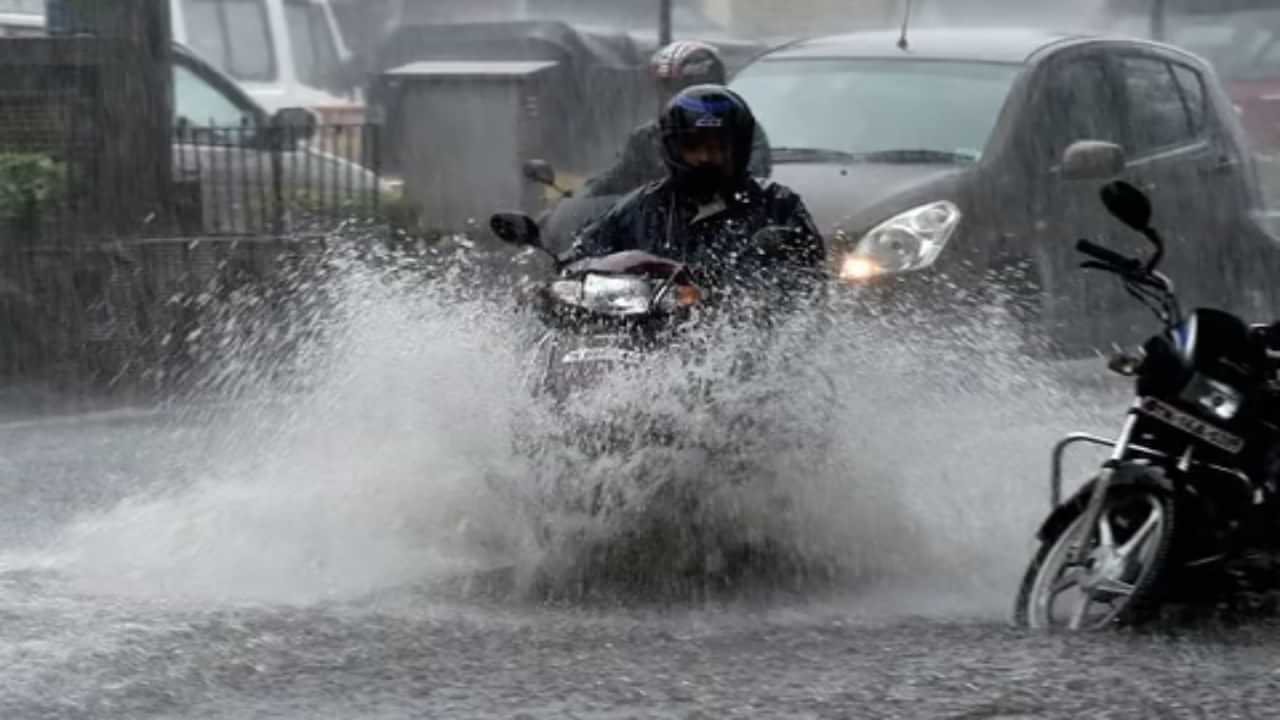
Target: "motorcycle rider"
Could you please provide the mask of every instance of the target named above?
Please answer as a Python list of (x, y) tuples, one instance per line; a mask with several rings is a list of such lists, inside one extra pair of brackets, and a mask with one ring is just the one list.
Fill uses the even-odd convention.
[[(699, 41), (677, 41), (658, 50), (652, 57), (649, 68), (657, 89), (660, 113), (664, 110), (674, 96), (687, 87), (700, 84), (724, 84), (726, 80), (725, 65), (715, 48)], [(663, 163), (659, 122), (657, 118), (632, 131), (621, 155), (613, 166), (587, 182), (582, 197), (622, 195), (650, 182), (662, 179), (666, 171)], [(771, 173), (770, 150), (763, 130), (758, 125), (754, 132), (750, 166), (751, 175), (766, 179)]]
[[(579, 232), (571, 249), (561, 259), (566, 262), (628, 250), (641, 250), (687, 263), (711, 291), (745, 286), (766, 287), (775, 299), (805, 305), (804, 293), (822, 291), (827, 258), (823, 241), (801, 198), (788, 188), (772, 182), (760, 183), (748, 171), (756, 123), (749, 106), (738, 94), (720, 85), (695, 85), (675, 94), (658, 122), (657, 131), (666, 177), (630, 192), (605, 215)], [(755, 237), (765, 227), (780, 229), (771, 239)]]

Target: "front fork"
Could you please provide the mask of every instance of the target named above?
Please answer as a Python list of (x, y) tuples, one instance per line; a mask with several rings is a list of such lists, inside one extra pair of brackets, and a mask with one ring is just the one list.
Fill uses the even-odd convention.
[(1071, 561), (1075, 564), (1082, 564), (1086, 562), (1091, 551), (1087, 541), (1101, 514), (1107, 494), (1114, 478), (1117, 469), (1128, 454), (1140, 418), (1136, 404), (1130, 411), (1120, 435), (1114, 445), (1111, 455), (1105, 463), (1095, 482), (1087, 505), (1083, 514), (1082, 528), (1084, 533), (1083, 540), (1073, 549)]

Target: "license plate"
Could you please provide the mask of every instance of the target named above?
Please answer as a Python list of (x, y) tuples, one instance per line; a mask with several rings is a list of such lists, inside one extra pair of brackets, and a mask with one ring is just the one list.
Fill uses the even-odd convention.
[(617, 348), (579, 348), (565, 354), (561, 361), (566, 364), (599, 363), (606, 362), (619, 363), (634, 363), (639, 361), (640, 354)]
[(1242, 438), (1218, 428), (1191, 415), (1154, 398), (1144, 398), (1139, 409), (1148, 416), (1172, 426), (1232, 454), (1237, 454), (1244, 448), (1245, 442)]

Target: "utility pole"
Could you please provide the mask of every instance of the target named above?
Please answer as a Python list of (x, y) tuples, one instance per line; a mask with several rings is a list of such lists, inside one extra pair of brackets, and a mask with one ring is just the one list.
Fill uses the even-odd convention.
[(1153, 40), (1160, 41), (1164, 41), (1166, 36), (1167, 14), (1166, 0), (1153, 0), (1150, 32)]
[(133, 232), (149, 224), (154, 230), (171, 218), (173, 95), (171, 50), (172, 34), (168, 0), (50, 0), (48, 10), (58, 9), (64, 32), (75, 37), (75, 41), (101, 48), (101, 68), (97, 78), (99, 106), (97, 136), (103, 139), (98, 154), (97, 200), (103, 214), (102, 228), (114, 232)]
[(659, 0), (659, 45), (664, 46), (672, 42), (672, 38), (673, 30), (672, 25), (673, 5), (672, 0)]

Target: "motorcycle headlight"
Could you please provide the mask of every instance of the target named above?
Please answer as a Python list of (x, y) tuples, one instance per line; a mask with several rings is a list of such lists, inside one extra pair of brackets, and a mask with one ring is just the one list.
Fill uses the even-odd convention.
[(644, 314), (650, 312), (652, 299), (652, 288), (649, 282), (643, 278), (592, 274), (585, 277), (581, 286), (581, 306), (594, 312), (622, 316)]
[(939, 201), (908, 210), (878, 225), (864, 236), (850, 253), (843, 257), (839, 271), (843, 280), (865, 280), (879, 275), (921, 270), (933, 264), (959, 225), (962, 215), (958, 207), (950, 201)]
[(553, 297), (563, 303), (567, 303), (570, 305), (580, 305), (582, 302), (582, 282), (578, 280), (555, 280), (549, 289)]
[(1219, 420), (1229, 421), (1236, 417), (1242, 406), (1244, 398), (1243, 393), (1228, 384), (1197, 374), (1182, 392), (1182, 400), (1192, 403)]

